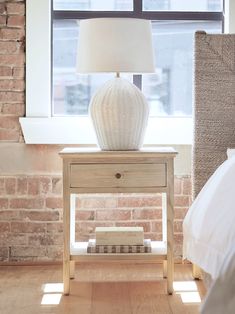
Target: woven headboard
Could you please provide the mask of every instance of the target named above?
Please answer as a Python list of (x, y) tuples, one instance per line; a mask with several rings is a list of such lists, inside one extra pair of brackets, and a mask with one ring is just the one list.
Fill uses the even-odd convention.
[(226, 158), (226, 151), (229, 146), (235, 148), (235, 34), (207, 34), (204, 32), (197, 32), (195, 36), (195, 82), (194, 119), (194, 133), (193, 156), (193, 195), (195, 198), (203, 186), (216, 169)]

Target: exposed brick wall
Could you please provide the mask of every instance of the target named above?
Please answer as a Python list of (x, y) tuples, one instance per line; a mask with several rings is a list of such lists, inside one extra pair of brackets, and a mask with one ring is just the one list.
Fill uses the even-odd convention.
[[(9, 169), (10, 176), (0, 174), (0, 261), (53, 261), (62, 259), (63, 226), (62, 221), (62, 186), (61, 177), (42, 173), (38, 175), (37, 161), (35, 161), (35, 175), (31, 166), (32, 175), (23, 175), (15, 174)], [(2, 145), (9, 143), (14, 147), (23, 140), (18, 118), (25, 115), (25, 0), (14, 0), (4, 1), (0, 0), (0, 154)], [(161, 198), (150, 195), (126, 195), (85, 195), (77, 199), (77, 206), (80, 210), (76, 212), (76, 222), (77, 240), (86, 240), (94, 235), (94, 228), (98, 225), (143, 225), (145, 232), (145, 236), (154, 239), (161, 239)], [(191, 189), (189, 176), (175, 179), (175, 257), (180, 257), (182, 253), (182, 221), (191, 201)]]
[(22, 135), (19, 123), (19, 117), (24, 115), (25, 109), (25, 79), (24, 81), (25, 73), (25, 1), (0, 1), (0, 141), (15, 142), (22, 142)]
[[(62, 212), (62, 181), (60, 176), (19, 176), (15, 177), (0, 177), (0, 261), (32, 261), (61, 260), (62, 256), (63, 235)], [(94, 236), (94, 230), (96, 226), (144, 226), (145, 237), (155, 240), (160, 240), (162, 235), (161, 224), (161, 199), (160, 195), (147, 194), (98, 194), (96, 195), (87, 195), (79, 196), (76, 201), (76, 224), (76, 239), (81, 241), (86, 240)], [(177, 258), (180, 258), (182, 253), (182, 222), (191, 200), (191, 189), (190, 178), (184, 177), (175, 179), (175, 254)]]

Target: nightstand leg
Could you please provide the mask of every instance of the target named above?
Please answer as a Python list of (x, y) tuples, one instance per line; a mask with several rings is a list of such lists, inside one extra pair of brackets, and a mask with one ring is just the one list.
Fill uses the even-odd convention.
[(164, 260), (163, 263), (163, 278), (167, 278), (167, 260)]
[(201, 277), (201, 271), (200, 267), (195, 264), (192, 265), (193, 278), (196, 279), (200, 279)]
[(69, 260), (65, 260), (65, 259), (64, 257), (63, 270), (63, 275), (64, 291), (64, 295), (69, 295), (70, 291), (70, 264)]
[(70, 194), (68, 189), (67, 188), (68, 182), (69, 166), (68, 164), (65, 160), (63, 163), (63, 232), (64, 242), (63, 263), (63, 277), (64, 291), (64, 295), (69, 295), (70, 291), (70, 204)]
[(173, 293), (174, 261), (173, 251), (174, 235), (173, 229), (174, 215), (174, 179), (173, 162), (169, 162), (168, 165), (168, 176), (167, 178), (168, 182), (167, 203), (167, 290), (168, 294), (172, 294)]
[(75, 277), (75, 261), (70, 261), (70, 279), (74, 279)]

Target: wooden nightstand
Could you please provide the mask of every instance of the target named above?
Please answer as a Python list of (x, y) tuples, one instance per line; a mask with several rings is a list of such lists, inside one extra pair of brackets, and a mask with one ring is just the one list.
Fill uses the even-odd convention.
[[(173, 148), (148, 148), (137, 151), (102, 151), (95, 149), (68, 148), (61, 150), (60, 155), (63, 159), (63, 195), (64, 207), (63, 212), (64, 234), (63, 275), (64, 289), (64, 294), (68, 295), (70, 291), (70, 280), (74, 275), (74, 261), (92, 260), (92, 261), (104, 259), (113, 260), (163, 260), (165, 266), (164, 277), (167, 277), (167, 290), (170, 295), (173, 291), (173, 274), (174, 270), (173, 257), (173, 231), (174, 209), (174, 158), (177, 153)], [(93, 254), (87, 253), (87, 242), (75, 242), (75, 195), (79, 193), (134, 193), (163, 193), (163, 216), (162, 214), (163, 241), (152, 241), (152, 253), (106, 254)]]

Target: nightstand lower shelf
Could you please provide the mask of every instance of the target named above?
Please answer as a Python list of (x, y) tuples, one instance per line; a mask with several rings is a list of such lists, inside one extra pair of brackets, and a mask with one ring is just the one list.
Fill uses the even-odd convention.
[(167, 257), (167, 246), (165, 242), (161, 241), (152, 241), (151, 244), (151, 253), (95, 253), (87, 253), (87, 248), (88, 242), (76, 242), (71, 245), (70, 250), (70, 259), (76, 261), (81, 261), (90, 260), (95, 261), (107, 259), (110, 260), (143, 260), (148, 259), (148, 260), (152, 259), (156, 261), (157, 260), (165, 260)]

